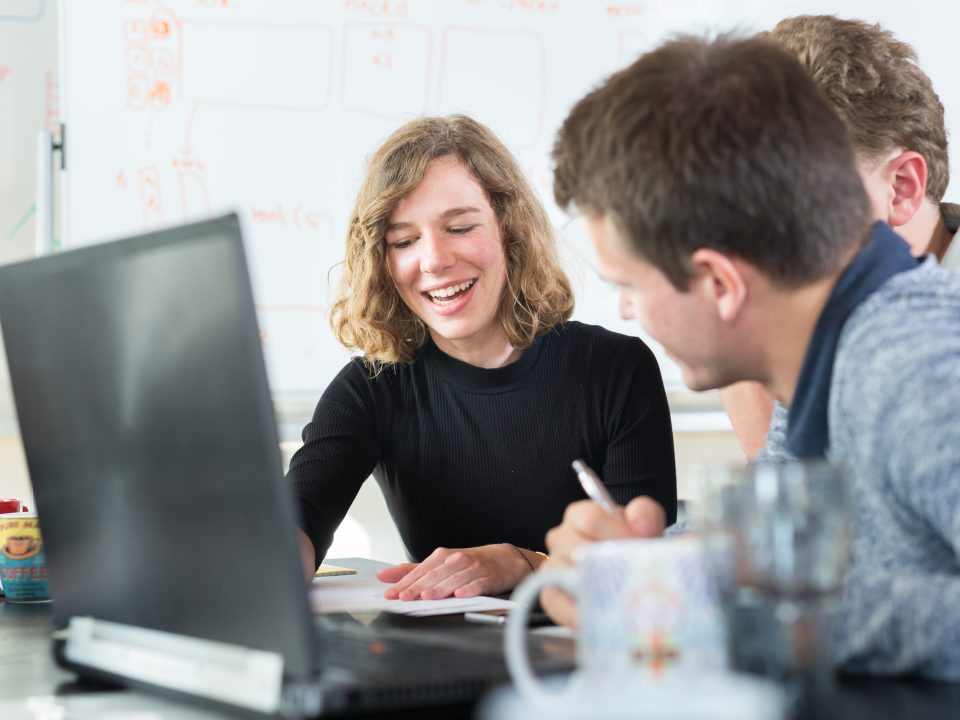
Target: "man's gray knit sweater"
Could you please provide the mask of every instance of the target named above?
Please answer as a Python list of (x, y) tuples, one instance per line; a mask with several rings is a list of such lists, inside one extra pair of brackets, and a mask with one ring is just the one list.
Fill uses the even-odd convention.
[[(845, 321), (837, 348), (829, 390), (827, 458), (845, 461), (852, 468), (856, 529), (853, 566), (845, 584), (836, 640), (837, 661), (844, 670), (882, 674), (913, 673), (936, 679), (960, 680), (960, 393), (960, 279), (937, 266), (931, 257), (915, 270), (897, 274), (866, 298)], [(789, 458), (785, 448), (786, 410), (778, 405), (759, 461)]]

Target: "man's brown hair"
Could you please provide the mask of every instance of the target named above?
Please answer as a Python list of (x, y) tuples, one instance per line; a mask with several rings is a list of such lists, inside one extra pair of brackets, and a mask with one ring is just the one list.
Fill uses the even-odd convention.
[(949, 182), (949, 162), (943, 106), (928, 77), (918, 64), (916, 53), (910, 45), (896, 39), (893, 34), (879, 25), (827, 16), (803, 15), (782, 20), (772, 31), (771, 37), (797, 56), (834, 106), (846, 125), (858, 154), (867, 162), (878, 161), (896, 147), (917, 152), (926, 160), (928, 171), (926, 194), (935, 203), (940, 203)]
[(699, 248), (711, 248), (745, 259), (784, 287), (805, 285), (838, 270), (863, 242), (869, 227), (867, 198), (855, 166), (853, 151), (842, 122), (798, 61), (770, 39), (721, 37), (712, 41), (682, 35), (649, 53), (610, 78), (576, 104), (562, 126), (554, 148), (556, 200), (562, 208), (574, 204), (584, 213), (609, 215), (631, 251), (659, 268), (677, 289), (685, 290), (689, 284), (691, 254)]

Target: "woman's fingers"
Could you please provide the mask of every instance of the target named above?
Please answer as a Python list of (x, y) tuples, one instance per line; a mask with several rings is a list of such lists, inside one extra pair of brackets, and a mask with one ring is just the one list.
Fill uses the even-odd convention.
[(395, 582), (384, 594), (384, 598), (401, 600), (438, 599), (452, 596), (471, 597), (480, 594), (494, 594), (512, 589), (530, 570), (530, 565), (523, 555), (510, 545), (503, 543), (462, 549), (439, 548), (421, 563), (400, 565), (381, 570), (377, 575), (383, 582)]
[(492, 579), (488, 576), (482, 576), (466, 582), (461, 582), (451, 595), (458, 598), (469, 598), (487, 594), (493, 594), (499, 591), (492, 588)]
[[(413, 600), (418, 598), (420, 590), (424, 585), (417, 585), (423, 578), (439, 568), (454, 554), (460, 552), (444, 548), (438, 548), (420, 564), (414, 564), (411, 570), (395, 582), (393, 586), (385, 591), (384, 597), (388, 599)], [(444, 578), (449, 572), (441, 574)]]
[(466, 568), (472, 562), (466, 552), (457, 550), (443, 552), (438, 563), (400, 591), (397, 599), (404, 600), (413, 600), (421, 598), (423, 592), (429, 588), (433, 588), (452, 575)]
[[(452, 574), (432, 587), (424, 590), (421, 594), (422, 599), (440, 599), (450, 597), (471, 597), (489, 592), (492, 584), (492, 579), (487, 569), (478, 563), (471, 563), (468, 567)], [(469, 591), (464, 588), (471, 588)]]
[(417, 567), (417, 563), (402, 563), (390, 567), (379, 570), (376, 575), (381, 582), (390, 583), (395, 583), (399, 581)]
[[(443, 559), (438, 555), (445, 549), (438, 548), (422, 562), (416, 565), (390, 588), (385, 591), (384, 596), (387, 599), (398, 599), (401, 593), (405, 591), (414, 583), (441, 563)], [(414, 598), (404, 597), (399, 599), (416, 599)]]

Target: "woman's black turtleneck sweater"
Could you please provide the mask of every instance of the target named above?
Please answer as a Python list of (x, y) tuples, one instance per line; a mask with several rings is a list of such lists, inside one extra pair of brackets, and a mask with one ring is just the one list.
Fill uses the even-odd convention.
[(675, 520), (677, 503), (675, 462), (669, 411), (656, 357), (641, 340), (570, 320), (541, 336), (513, 363), (502, 368), (483, 369), (455, 360), (429, 342), (413, 363), (389, 365), (373, 378), (360, 358), (353, 359), (328, 386), (303, 432), (304, 445), (291, 460), (289, 474), (301, 512), (301, 527), (313, 541), (318, 565), (363, 482), (372, 474), (378, 482), (411, 560), (420, 561), (438, 547), (470, 547), (502, 542), (543, 551), (546, 531), (560, 522), (567, 504), (584, 497), (569, 464), (580, 457), (596, 470), (619, 504), (639, 495), (649, 495), (665, 507), (668, 525)]

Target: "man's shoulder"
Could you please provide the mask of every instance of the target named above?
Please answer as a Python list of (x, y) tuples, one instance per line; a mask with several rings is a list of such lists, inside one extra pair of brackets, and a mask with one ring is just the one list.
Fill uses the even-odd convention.
[(912, 404), (925, 402), (922, 398), (944, 390), (944, 383), (953, 384), (960, 368), (960, 278), (938, 267), (931, 257), (916, 269), (896, 276), (879, 289), (850, 316), (842, 332), (835, 361), (832, 397), (849, 410), (856, 405), (875, 405), (881, 398), (910, 397)]
[(907, 353), (921, 349), (916, 346), (906, 348), (901, 344), (909, 339), (915, 343), (936, 342), (937, 338), (960, 334), (960, 278), (938, 266), (933, 257), (929, 257), (914, 270), (896, 275), (869, 297), (847, 320), (841, 336), (841, 344), (838, 354), (869, 354), (883, 350)]
[[(877, 290), (874, 297), (880, 306), (907, 300), (925, 299), (928, 304), (946, 303), (953, 304), (960, 304), (960, 277), (940, 266), (932, 255), (927, 255), (914, 270), (897, 274)], [(865, 304), (869, 305), (874, 298), (870, 298)]]

